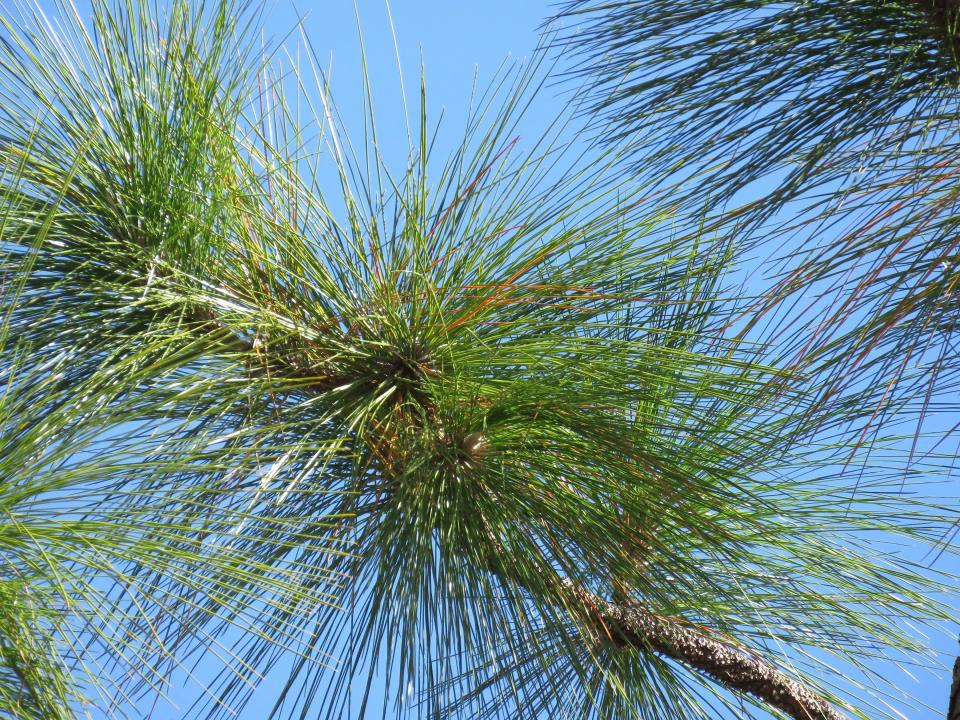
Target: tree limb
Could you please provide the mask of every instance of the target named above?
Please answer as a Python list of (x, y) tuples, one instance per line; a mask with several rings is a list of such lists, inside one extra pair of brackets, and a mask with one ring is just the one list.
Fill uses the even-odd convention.
[[(630, 600), (610, 601), (600, 598), (566, 578), (562, 583), (564, 592), (583, 607), (599, 632), (619, 646), (651, 651), (692, 668), (730, 690), (748, 694), (773, 708), (780, 710), (796, 720), (848, 720), (845, 716), (824, 699), (801, 683), (788, 676), (764, 658), (743, 648), (723, 642), (688, 624), (659, 616)], [(498, 576), (524, 588), (523, 580), (512, 576), (502, 565), (488, 560), (488, 570)], [(227, 331), (226, 327), (217, 322), (214, 312), (198, 315), (210, 328)], [(253, 351), (253, 347), (238, 339), (242, 349)], [(325, 389), (320, 385), (309, 388), (319, 394)], [(483, 444), (483, 437), (471, 439), (471, 443)], [(297, 366), (286, 357), (288, 369)]]
[(847, 720), (846, 716), (834, 708), (824, 699), (799, 682), (791, 678), (760, 656), (716, 639), (690, 625), (656, 615), (633, 601), (611, 602), (598, 597), (569, 580), (565, 580), (564, 585), (569, 594), (584, 608), (591, 619), (609, 640), (622, 647), (632, 647), (654, 652), (696, 670), (729, 689), (748, 694), (798, 720)]

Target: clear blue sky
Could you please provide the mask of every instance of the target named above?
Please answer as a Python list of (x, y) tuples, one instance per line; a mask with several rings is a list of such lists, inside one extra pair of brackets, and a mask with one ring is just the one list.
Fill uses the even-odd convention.
[[(475, 75), (481, 88), (490, 80), (505, 60), (529, 57), (538, 41), (539, 27), (552, 9), (546, 0), (488, 0), (484, 2), (461, 2), (457, 0), (393, 0), (391, 8), (411, 110), (415, 109), (421, 58), (425, 69), (429, 110), (434, 121), (444, 110), (446, 131), (455, 134), (462, 126)], [(266, 32), (276, 40), (294, 32), (287, 46), (296, 47), (297, 22), (302, 16), (304, 31), (324, 64), (331, 63), (334, 94), (347, 126), (360, 121), (362, 104), (361, 79), (355, 10), (359, 14), (377, 103), (376, 112), (384, 153), (402, 163), (407, 152), (395, 51), (384, 0), (358, 0), (356, 9), (351, 0), (330, 0), (314, 3), (273, 0), (268, 4)], [(916, 684), (903, 689), (941, 709), (945, 704), (949, 682), (946, 677), (937, 678), (920, 671)], [(244, 720), (259, 719), (272, 704), (277, 685), (271, 680), (258, 689), (255, 700), (238, 716)], [(542, 111), (549, 115), (551, 107), (558, 110), (568, 98), (559, 90), (547, 89)], [(190, 720), (190, 715), (168, 707), (158, 707), (152, 717)], [(906, 713), (910, 720), (935, 720), (944, 714), (915, 708)], [(931, 643), (943, 651), (952, 653), (956, 646), (955, 637), (931, 638)], [(173, 696), (181, 701), (185, 695), (175, 690)], [(445, 147), (436, 148), (436, 155), (444, 156)], [(78, 3), (82, 14), (86, 3)]]

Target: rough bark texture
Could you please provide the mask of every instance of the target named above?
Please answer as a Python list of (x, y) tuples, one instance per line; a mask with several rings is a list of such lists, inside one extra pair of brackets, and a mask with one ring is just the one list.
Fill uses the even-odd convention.
[(640, 648), (684, 664), (732, 690), (746, 693), (797, 720), (847, 720), (846, 716), (804, 685), (792, 679), (761, 657), (738, 647), (722, 642), (687, 624), (658, 616), (633, 602), (613, 602), (601, 599), (568, 581), (566, 587), (610, 641), (620, 645)]

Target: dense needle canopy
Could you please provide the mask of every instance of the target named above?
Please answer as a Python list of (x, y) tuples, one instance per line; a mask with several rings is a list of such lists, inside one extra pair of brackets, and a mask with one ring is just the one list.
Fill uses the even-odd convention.
[[(285, 65), (250, 51), (256, 13), (228, 2), (110, 5), (96, 2), (91, 28), (65, 13), (58, 29), (34, 15), (6, 24), (0, 51), (1, 273), (19, 288), (3, 306), (22, 363), (55, 384), (37, 396), (37, 414), (109, 441), (127, 462), (85, 458), (113, 494), (116, 527), (137, 523), (136, 541), (202, 566), (206, 553), (230, 552), (230, 573), (250, 570), (277, 584), (173, 574), (165, 586), (190, 609), (181, 633), (177, 606), (160, 611), (176, 640), (161, 649), (169, 662), (197, 658), (206, 639), (222, 638), (227, 660), (191, 713), (226, 717), (241, 706), (274, 663), (289, 672), (276, 695), (274, 716), (362, 717), (414, 704), (422, 717), (523, 717), (567, 711), (579, 717), (706, 718), (718, 707), (762, 706), (762, 694), (726, 691), (714, 674), (604, 624), (592, 599), (630, 608), (781, 670), (856, 717), (882, 716), (865, 688), (886, 673), (863, 665), (864, 653), (916, 658), (923, 646), (901, 623), (943, 620), (937, 578), (884, 543), (936, 541), (947, 522), (939, 508), (901, 496), (902, 476), (860, 454), (857, 431), (871, 412), (852, 391), (826, 403), (804, 368), (766, 344), (737, 340), (727, 327), (745, 309), (729, 279), (741, 257), (730, 242), (705, 234), (671, 232), (669, 214), (647, 199), (648, 187), (619, 173), (617, 153), (584, 151), (574, 106), (531, 141), (516, 135), (549, 69), (543, 59), (504, 73), (476, 97), (460, 145), (444, 155), (435, 150), (423, 82), (406, 165), (392, 169), (380, 158), (374, 116), (347, 135), (318, 62)], [(246, 636), (222, 630), (223, 613), (193, 599), (194, 590), (235, 611)], [(163, 569), (132, 560), (130, 576), (152, 578)], [(839, 464), (861, 469), (857, 491), (845, 485)], [(93, 411), (62, 397), (90, 392)], [(873, 460), (897, 437), (876, 439)], [(64, 357), (62, 372), (42, 363)]]

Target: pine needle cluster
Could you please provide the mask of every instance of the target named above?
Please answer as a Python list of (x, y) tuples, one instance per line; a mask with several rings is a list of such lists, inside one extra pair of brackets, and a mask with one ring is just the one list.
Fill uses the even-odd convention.
[[(617, 153), (584, 153), (574, 107), (531, 143), (518, 140), (517, 129), (546, 75), (542, 62), (502, 74), (475, 102), (459, 147), (437, 158), (423, 80), (405, 168), (391, 170), (381, 156), (372, 112), (349, 141), (318, 63), (278, 67), (254, 51), (255, 11), (225, 2), (174, 3), (161, 13), (144, 4), (95, 5), (92, 28), (67, 16), (56, 30), (36, 13), (6, 28), (0, 52), (0, 273), (14, 288), (2, 306), (19, 361), (42, 382), (30, 396), (38, 432), (49, 422), (87, 438), (88, 450), (44, 429), (39, 439), (82, 468), (50, 497), (105, 519), (82, 530), (92, 547), (126, 547), (115, 575), (96, 563), (69, 567), (111, 597), (144, 588), (108, 630), (88, 625), (77, 637), (127, 638), (104, 652), (157, 659), (127, 691), (134, 702), (169, 673), (213, 652), (221, 667), (192, 711), (216, 718), (241, 708), (273, 664), (286, 663), (272, 715), (366, 716), (415, 703), (421, 717), (529, 717), (565, 711), (580, 717), (702, 717), (714, 706), (765, 705), (778, 712), (869, 715), (863, 653), (919, 653), (923, 646), (896, 620), (941, 621), (940, 580), (905, 557), (883, 557), (883, 540), (935, 541), (947, 521), (938, 507), (905, 500), (883, 467), (863, 465), (860, 493), (850, 493), (836, 467), (864, 460), (844, 429), (867, 413), (849, 396), (825, 406), (803, 370), (767, 346), (738, 340), (727, 328), (743, 309), (728, 285), (739, 258), (729, 241), (664, 231), (669, 217), (645, 198), (648, 188), (615, 172)], [(831, 655), (865, 676), (843, 682), (828, 670)], [(72, 608), (63, 608), (45, 641), (61, 644)], [(136, 629), (158, 622), (140, 648)], [(729, 663), (753, 668), (737, 680)]]

